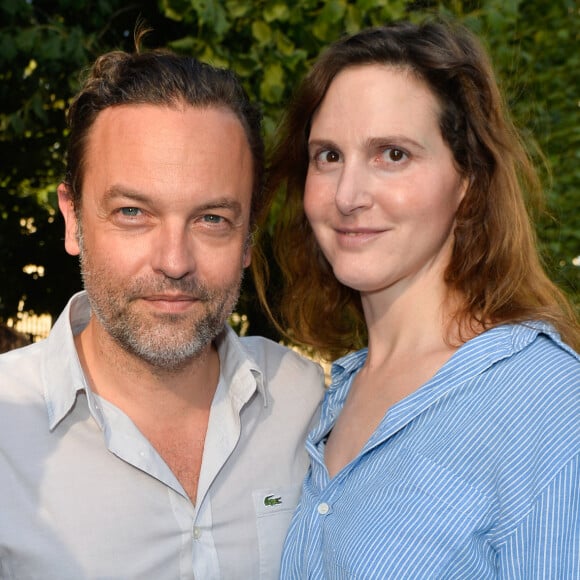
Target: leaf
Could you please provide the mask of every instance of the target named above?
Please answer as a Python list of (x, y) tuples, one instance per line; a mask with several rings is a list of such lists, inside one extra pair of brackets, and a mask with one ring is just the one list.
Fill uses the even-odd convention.
[(252, 35), (262, 46), (268, 44), (272, 41), (272, 31), (270, 27), (266, 22), (260, 20), (252, 23)]
[(0, 62), (9, 62), (14, 60), (17, 54), (17, 47), (15, 42), (11, 35), (4, 32), (0, 31)]
[(222, 38), (230, 26), (226, 11), (219, 0), (191, 0), (191, 4), (198, 15), (199, 24), (203, 27), (207, 26), (218, 38)]
[(278, 63), (273, 63), (268, 65), (267, 65), (264, 71), (264, 77), (260, 85), (260, 97), (267, 102), (275, 102), (280, 99), (284, 91), (284, 72), (281, 65)]
[(287, 4), (277, 2), (272, 5), (267, 5), (263, 12), (263, 17), (265, 21), (270, 23), (276, 21), (284, 22), (288, 20), (290, 15), (290, 12)]
[(251, 3), (243, 0), (227, 0), (226, 3), (226, 10), (231, 20), (239, 19), (246, 16), (250, 13), (252, 8)]

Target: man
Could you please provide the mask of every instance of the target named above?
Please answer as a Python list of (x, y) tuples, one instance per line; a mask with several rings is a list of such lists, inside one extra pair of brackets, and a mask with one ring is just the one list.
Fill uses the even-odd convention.
[(253, 579), (278, 577), (281, 548), (307, 466), (303, 442), (322, 393), (321, 369), (284, 348), (262, 338), (239, 339), (226, 323), (238, 297), (242, 273), (252, 260), (250, 232), (267, 204), (262, 192), (262, 147), (259, 117), (232, 74), (183, 57), (155, 51), (132, 55), (116, 51), (99, 58), (69, 110), (70, 137), (67, 180), (58, 187), (59, 204), (66, 222), (65, 247), (69, 254), (79, 255), (85, 291), (72, 298), (46, 341), (0, 356), (0, 578), (28, 579)]

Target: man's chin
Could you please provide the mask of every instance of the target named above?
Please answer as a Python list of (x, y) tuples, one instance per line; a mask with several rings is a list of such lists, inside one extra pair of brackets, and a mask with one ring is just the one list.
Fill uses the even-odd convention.
[(169, 369), (183, 367), (188, 363), (205, 355), (215, 338), (223, 329), (227, 319), (222, 322), (216, 319), (185, 319), (181, 316), (166, 314), (163, 318), (163, 324), (150, 324), (147, 328), (141, 327), (130, 330), (126, 327), (117, 332), (115, 337), (117, 341), (126, 351), (153, 366), (159, 368)]
[(186, 344), (177, 344), (173, 345), (169, 344), (158, 345), (128, 344), (122, 345), (126, 351), (155, 368), (162, 370), (177, 370), (182, 368), (191, 362), (205, 355), (211, 344), (211, 340), (208, 341), (204, 340), (199, 342), (189, 342)]

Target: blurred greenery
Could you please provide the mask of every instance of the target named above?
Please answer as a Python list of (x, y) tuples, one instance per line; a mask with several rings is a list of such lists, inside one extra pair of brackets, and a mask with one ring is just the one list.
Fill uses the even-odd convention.
[[(343, 34), (403, 17), (417, 21), (432, 13), (453, 14), (482, 37), (490, 52), (501, 84), (516, 121), (526, 139), (539, 145), (549, 163), (551, 178), (545, 171), (545, 188), (549, 214), (538, 220), (538, 238), (550, 275), (580, 306), (580, 267), (572, 262), (580, 255), (580, 216), (577, 210), (580, 184), (580, 160), (577, 89), (580, 85), (579, 10), (576, 0), (481, 0), (477, 1), (343, 0), (298, 0), (292, 4), (278, 0), (148, 0), (132, 3), (120, 0), (0, 0), (0, 277), (5, 281), (0, 287), (0, 320), (15, 316), (20, 303), (27, 312), (58, 314), (72, 292), (81, 288), (77, 262), (63, 251), (63, 222), (56, 209), (56, 187), (64, 173), (65, 109), (79, 82), (79, 72), (101, 53), (114, 48), (132, 50), (134, 25), (141, 16), (154, 30), (145, 40), (149, 47), (167, 46), (215, 64), (234, 68), (249, 91), (263, 106), (265, 139), (268, 145), (294, 87), (324, 46)], [(247, 280), (239, 307), (250, 321), (249, 333), (274, 335), (252, 297), (251, 281)], [(275, 207), (270, 222), (277, 218)]]

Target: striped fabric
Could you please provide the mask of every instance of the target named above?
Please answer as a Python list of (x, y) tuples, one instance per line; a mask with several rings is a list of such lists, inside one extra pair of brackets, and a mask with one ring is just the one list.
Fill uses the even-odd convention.
[(452, 579), (481, 580), (494, 578), (580, 580), (580, 357), (562, 342), (549, 326), (536, 323), (528, 325), (507, 325), (492, 329), (463, 345), (429, 382), (390, 409), (359, 455), (330, 481), (323, 460), (325, 439), (343, 405), (353, 376), (366, 360), (366, 350), (346, 356), (333, 364), (333, 384), (326, 394), (321, 420), (306, 442), (313, 465), (303, 485), (303, 495), (287, 537), (281, 572), (281, 579)]

